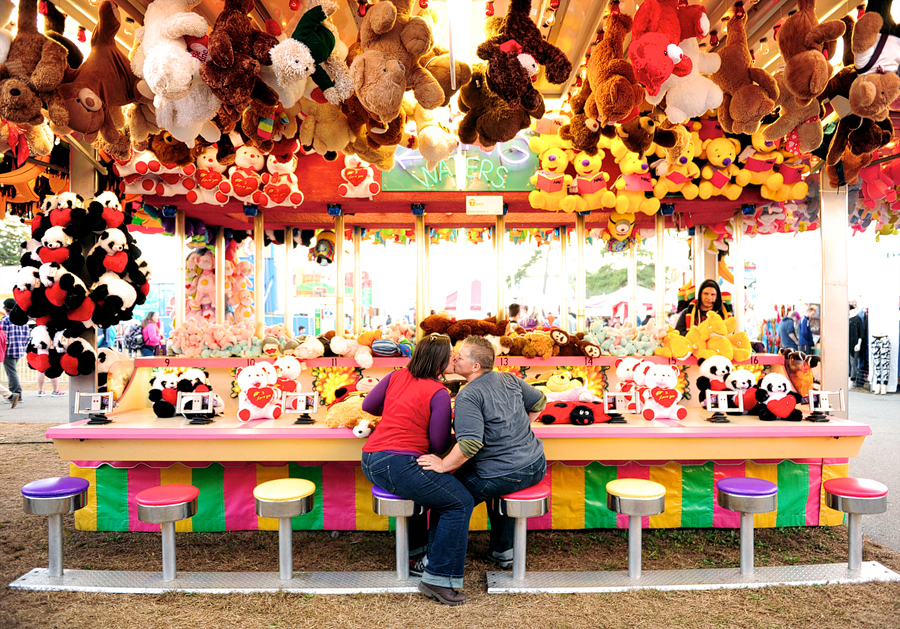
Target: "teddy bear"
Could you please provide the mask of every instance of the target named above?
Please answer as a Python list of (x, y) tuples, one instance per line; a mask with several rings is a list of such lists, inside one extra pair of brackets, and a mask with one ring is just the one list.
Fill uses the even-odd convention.
[[(346, 114), (349, 127), (354, 134), (363, 137), (371, 148), (385, 147), (391, 149), (401, 144), (406, 140), (412, 142), (405, 132), (405, 127), (408, 117), (407, 112), (412, 113), (415, 106), (413, 101), (408, 101), (406, 96), (404, 96), (399, 114), (392, 120), (385, 124), (367, 110), (356, 95), (351, 95), (342, 105), (342, 111)], [(415, 148), (414, 144), (408, 144), (406, 148)], [(408, 102), (413, 102), (412, 106), (408, 106)]]
[(646, 192), (652, 193), (656, 182), (650, 175), (649, 166), (645, 158), (640, 154), (626, 150), (617, 149), (613, 152), (617, 155), (615, 159), (621, 173), (611, 190), (605, 191), (602, 198), (603, 207), (614, 209), (618, 214), (634, 214), (641, 212), (647, 215), (653, 215), (660, 209), (660, 200), (652, 196), (647, 197)]
[(751, 146), (741, 154), (740, 161), (744, 161), (744, 167), (736, 175), (735, 182), (742, 188), (749, 184), (758, 185), (763, 187), (762, 197), (769, 198), (765, 194), (766, 190), (773, 191), (778, 189), (784, 182), (784, 178), (777, 169), (777, 165), (783, 163), (784, 157), (777, 149), (776, 142), (764, 139), (767, 125), (762, 125), (751, 137)]
[[(589, 83), (584, 83), (579, 91), (570, 98), (569, 104), (572, 114), (565, 123), (552, 130), (562, 138), (589, 155), (594, 155), (600, 148), (601, 143), (606, 143), (608, 139), (615, 136), (615, 128), (612, 124), (602, 128), (597, 120), (589, 117), (585, 110), (587, 99), (591, 96)], [(541, 120), (537, 124), (543, 124)]]
[(536, 189), (530, 192), (528, 198), (531, 207), (551, 211), (559, 210), (561, 202), (566, 198), (570, 185), (573, 181), (573, 177), (565, 173), (569, 163), (574, 157), (573, 153), (559, 148), (551, 148), (541, 154), (540, 169), (529, 180)]
[(853, 63), (860, 75), (876, 72), (881, 73), (896, 73), (900, 64), (900, 57), (897, 43), (899, 38), (893, 32), (884, 32), (885, 20), (874, 8), (869, 7), (866, 13), (862, 15), (853, 27), (851, 46), (853, 57)]
[[(446, 333), (454, 342), (463, 340), (471, 335), (484, 336), (489, 334), (497, 336), (501, 336), (506, 333), (509, 322), (505, 320), (498, 322), (493, 317), (482, 320), (470, 319), (450, 320), (445, 329)], [(436, 321), (432, 320), (428, 325), (434, 325)]]
[(159, 131), (161, 132), (151, 136), (148, 141), (148, 151), (161, 163), (173, 167), (177, 166), (182, 167), (190, 165), (193, 160), (190, 149), (185, 143), (178, 140), (166, 131)]
[(217, 158), (217, 148), (211, 145), (204, 148), (196, 153), (195, 161), (196, 169), (194, 173), (195, 185), (184, 194), (189, 203), (194, 204), (203, 203), (213, 205), (224, 205), (228, 200), (228, 196), (219, 190), (219, 184), (223, 182), (228, 165), (221, 163)]
[(701, 175), (699, 166), (693, 161), (700, 150), (701, 142), (696, 134), (688, 133), (688, 140), (673, 164), (668, 158), (667, 150), (667, 161), (662, 163), (666, 171), (657, 170), (658, 180), (654, 188), (654, 195), (658, 200), (669, 194), (678, 193), (687, 200), (694, 200), (699, 195), (699, 187), (693, 182)]
[(774, 142), (784, 139), (784, 149), (794, 154), (799, 155), (813, 151), (820, 146), (823, 140), (823, 130), (820, 120), (823, 113), (821, 103), (817, 100), (812, 100), (804, 106), (799, 106), (793, 95), (787, 88), (783, 72), (779, 71), (773, 76), (779, 88), (779, 97), (775, 104), (780, 110), (779, 119), (761, 129), (762, 137), (767, 142)]
[[(845, 32), (845, 24), (840, 20), (833, 20), (820, 24), (816, 14), (816, 0), (800, 0), (796, 11), (785, 20), (778, 32), (777, 43), (785, 64), (784, 73), (785, 85), (789, 92), (793, 94), (798, 105), (805, 105), (819, 96), (825, 89), (834, 71), (828, 61), (832, 54), (825, 54)], [(732, 33), (729, 25), (729, 40)]]
[(714, 111), (722, 104), (723, 96), (722, 90), (706, 76), (716, 73), (721, 68), (721, 58), (718, 54), (702, 52), (696, 37), (690, 37), (681, 41), (679, 45), (684, 56), (692, 61), (692, 67), (689, 73), (683, 76), (673, 74), (661, 84), (658, 94), (654, 95), (646, 94), (646, 101), (652, 105), (660, 105), (665, 97), (664, 111), (667, 119), (673, 124), (680, 124), (700, 116), (708, 111)]
[(344, 167), (341, 172), (341, 177), (346, 182), (339, 185), (338, 190), (342, 197), (349, 198), (366, 198), (371, 199), (381, 191), (381, 186), (374, 178), (374, 172), (371, 166), (356, 155), (344, 155)]
[[(435, 42), (435, 45), (420, 58), (420, 62), (432, 75), (441, 87), (444, 94), (444, 100), (438, 107), (448, 107), (453, 97), (463, 85), (467, 84), (471, 78), (471, 67), (466, 63), (454, 58), (453, 68), (455, 75), (455, 85), (451, 78), (451, 58), (450, 49)], [(419, 10), (419, 16), (430, 22), (433, 33), (438, 21), (438, 13), (432, 9), (426, 8)], [(486, 22), (498, 19), (491, 17)]]
[(615, 149), (614, 155), (619, 156), (623, 149), (642, 155), (651, 154), (654, 145), (664, 148), (671, 148), (682, 141), (682, 136), (671, 129), (663, 129), (652, 116), (640, 116), (632, 119), (616, 127), (615, 132), (616, 137), (610, 145), (610, 149)]
[(601, 199), (608, 183), (608, 175), (602, 171), (605, 152), (597, 148), (597, 153), (593, 155), (583, 151), (578, 153), (571, 162), (574, 166), (577, 174), (569, 187), (569, 194), (560, 201), (560, 209), (569, 212), (575, 211), (580, 212), (592, 210), (602, 207)]
[(266, 105), (273, 106), (277, 101), (277, 94), (260, 79), (260, 65), (271, 65), (270, 50), (279, 43), (275, 37), (256, 28), (248, 14), (254, 10), (254, 0), (225, 0), (209, 36), (208, 58), (200, 67), (200, 76), (222, 103), (243, 109), (252, 97)]
[(426, 109), (432, 109), (442, 104), (445, 97), (440, 85), (427, 69), (421, 65), (420, 58), (434, 46), (430, 23), (421, 17), (411, 15), (412, 0), (386, 0), (369, 8), (361, 21), (359, 36), (362, 53), (355, 57), (350, 66), (350, 72), (357, 97), (366, 109), (385, 125), (398, 116), (403, 93), (408, 89), (412, 89), (419, 104)]
[(335, 354), (341, 356), (351, 357), (356, 361), (358, 365), (364, 369), (372, 368), (373, 362), (373, 357), (371, 345), (360, 343), (357, 339), (347, 338), (340, 336), (335, 336), (331, 341), (330, 347)]
[(857, 184), (861, 170), (870, 164), (873, 159), (873, 153), (867, 153), (860, 155), (854, 154), (849, 147), (844, 150), (842, 157), (841, 155), (835, 165), (826, 165), (825, 169), (832, 189), (837, 189), (842, 186)]
[(680, 373), (679, 367), (672, 365), (657, 364), (647, 363), (651, 365), (644, 376), (643, 382), (644, 390), (641, 398), (643, 406), (642, 415), (646, 420), (667, 419), (675, 419), (682, 420), (686, 418), (687, 412), (686, 408), (678, 403), (682, 398), (682, 394), (676, 387)]
[(37, 0), (25, 0), (19, 3), (16, 22), (17, 30), (4, 63), (0, 65), (0, 118), (18, 124), (39, 125), (45, 121), (41, 109), (46, 105), (50, 118), (59, 118), (65, 115), (66, 108), (63, 97), (55, 89), (61, 84), (67, 68), (67, 51), (63, 46), (39, 33), (37, 29)]
[(526, 341), (530, 341), (530, 349), (527, 343), (522, 355), (527, 358), (532, 358), (539, 357), (543, 359), (548, 359), (553, 357), (554, 342), (551, 337), (547, 334), (539, 332), (530, 332), (526, 334)]
[(324, 156), (326, 160), (332, 161), (337, 158), (337, 153), (353, 141), (354, 137), (346, 115), (342, 111), (340, 107), (327, 103), (320, 103), (304, 97), (299, 102), (301, 111), (305, 116), (299, 130), (299, 141), (306, 151), (314, 150)]
[(274, 154), (266, 157), (266, 166), (267, 172), (262, 174), (262, 187), (253, 197), (254, 202), (263, 207), (295, 207), (302, 204), (304, 197), (298, 186), (299, 182), (296, 172), (298, 158), (294, 157), (286, 161), (280, 161)]
[(539, 64), (545, 66), (545, 78), (551, 84), (562, 84), (568, 79), (573, 66), (564, 52), (544, 39), (542, 34), (530, 17), (532, 0), (511, 0), (504, 20), (496, 22), (496, 34), (479, 45), (476, 52), (479, 58), (488, 62), (487, 83), (491, 90), (512, 107), (520, 105), (528, 112), (539, 109), (543, 99), (532, 83), (531, 77), (537, 73)]
[(237, 150), (234, 165), (228, 169), (228, 178), (219, 184), (219, 191), (229, 196), (249, 203), (260, 189), (262, 182), (261, 172), (265, 165), (265, 160), (261, 151), (248, 145), (242, 145)]
[(277, 375), (274, 379), (261, 363), (254, 365), (238, 368), (235, 375), (237, 385), (240, 390), (238, 397), (238, 419), (242, 422), (246, 422), (256, 419), (277, 419), (282, 414), (281, 401), (281, 391), (276, 387)]
[(710, 140), (705, 140), (702, 145), (707, 155), (708, 162), (701, 171), (702, 181), (699, 186), (699, 197), (705, 200), (713, 196), (721, 195), (733, 201), (737, 199), (742, 193), (742, 188), (731, 180), (740, 172), (735, 162), (741, 149), (740, 143), (737, 139), (723, 137)]
[(477, 144), (485, 150), (491, 150), (496, 143), (512, 140), (520, 130), (529, 128), (532, 117), (539, 118), (545, 113), (542, 99), (535, 109), (528, 111), (520, 106), (512, 106), (505, 100), (491, 90), (486, 79), (486, 64), (477, 63), (472, 66), (471, 80), (460, 89), (458, 97), (458, 104), (461, 112), (465, 114), (459, 124), (457, 132), (460, 140), (466, 144)]
[[(747, 40), (746, 27), (746, 14), (741, 11), (728, 21), (728, 34), (725, 45), (718, 53), (722, 60), (719, 70), (711, 76), (711, 80), (719, 86), (723, 93), (722, 103), (718, 110), (718, 118), (722, 128), (726, 133), (749, 134), (756, 132), (762, 119), (773, 111), (779, 95), (778, 86), (772, 76), (763, 69), (754, 67)], [(779, 32), (779, 42), (785, 36), (784, 32)]]
[(418, 142), (418, 150), (425, 159), (425, 166), (428, 171), (434, 171), (440, 162), (447, 159), (459, 147), (460, 141), (458, 136), (450, 131), (448, 127), (438, 117), (432, 110), (427, 110), (416, 104), (414, 110), (414, 117)]
[(350, 428), (358, 438), (366, 438), (381, 421), (381, 417), (369, 414), (362, 410), (364, 395), (351, 395), (344, 400), (329, 406), (326, 415), (326, 428)]
[(788, 421), (802, 421), (802, 413), (798, 407), (802, 399), (799, 394), (791, 390), (790, 380), (784, 374), (772, 372), (763, 377), (756, 392), (756, 399), (759, 404), (758, 412), (760, 420), (765, 421), (783, 420)]
[(549, 331), (549, 335), (554, 344), (553, 355), (558, 356), (581, 356), (577, 343), (576, 337), (572, 336), (560, 328), (553, 327)]

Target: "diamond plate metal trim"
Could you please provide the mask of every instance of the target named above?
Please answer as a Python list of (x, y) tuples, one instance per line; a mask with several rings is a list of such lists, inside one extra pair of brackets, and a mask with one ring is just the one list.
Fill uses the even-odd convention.
[(395, 572), (295, 572), (292, 580), (282, 581), (277, 573), (245, 572), (179, 572), (174, 581), (164, 582), (161, 572), (66, 570), (61, 578), (51, 578), (47, 568), (36, 568), (11, 583), (9, 588), (38, 591), (68, 591), (134, 594), (158, 594), (171, 591), (216, 594), (278, 592), (324, 594), (389, 593), (416, 593), (419, 579), (398, 580)]
[(890, 570), (878, 562), (863, 562), (859, 573), (851, 573), (846, 563), (814, 565), (763, 567), (756, 567), (754, 576), (742, 577), (739, 568), (647, 571), (638, 579), (629, 579), (627, 571), (607, 572), (528, 572), (521, 581), (514, 581), (511, 572), (487, 572), (488, 593), (588, 593), (621, 592), (636, 589), (677, 590), (700, 590), (750, 588), (791, 585), (811, 585), (861, 583), (875, 581), (900, 581), (900, 575)]

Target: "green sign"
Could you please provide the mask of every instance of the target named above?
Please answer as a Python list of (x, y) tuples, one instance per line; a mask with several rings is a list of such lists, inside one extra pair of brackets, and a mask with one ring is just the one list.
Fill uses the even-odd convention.
[(529, 131), (522, 131), (511, 141), (497, 144), (493, 150), (487, 153), (472, 145), (462, 145), (445, 160), (440, 161), (433, 171), (426, 170), (425, 158), (418, 151), (398, 147), (395, 153), (395, 165), (393, 169), (382, 173), (382, 190), (387, 191), (450, 191), (461, 190), (473, 192), (529, 191), (534, 189), (529, 180), (537, 172), (539, 161), (538, 156), (531, 152), (528, 145), (529, 139), (535, 135)]

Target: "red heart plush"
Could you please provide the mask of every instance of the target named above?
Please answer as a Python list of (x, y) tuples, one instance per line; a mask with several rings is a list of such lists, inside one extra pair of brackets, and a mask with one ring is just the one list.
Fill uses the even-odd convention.
[(55, 283), (50, 287), (45, 290), (45, 296), (49, 302), (58, 307), (62, 306), (67, 295), (65, 291), (61, 288), (59, 284)]
[(743, 404), (744, 410), (749, 410), (753, 408), (757, 404), (756, 393), (757, 389), (754, 387), (752, 387), (743, 393)]
[(217, 188), (218, 184), (223, 180), (223, 174), (212, 170), (199, 170), (196, 176), (198, 180), (200, 187), (207, 190), (211, 190)]
[(79, 375), (78, 366), (78, 360), (74, 357), (68, 354), (63, 354), (60, 360), (60, 364), (62, 368), (68, 375), (73, 376)]
[(766, 405), (771, 412), (778, 417), (783, 419), (789, 416), (796, 406), (796, 400), (792, 395), (787, 395), (779, 400), (769, 400)]
[(104, 207), (101, 215), (105, 222), (108, 228), (118, 228), (124, 221), (124, 213), (114, 208), (108, 207)]
[(16, 302), (20, 308), (26, 311), (31, 307), (32, 301), (32, 290), (22, 290), (14, 287), (13, 294)]
[(710, 389), (714, 391), (722, 391), (727, 389), (726, 383), (722, 381), (716, 380), (712, 380), (710, 383)]
[(111, 255), (107, 255), (104, 259), (103, 264), (105, 268), (119, 274), (123, 273), (128, 261), (128, 255), (124, 250)]
[(287, 198), (291, 191), (290, 185), (285, 184), (277, 185), (269, 184), (264, 187), (264, 193), (273, 201), (277, 204), (282, 203)]
[(38, 253), (40, 258), (44, 264), (54, 262), (62, 264), (69, 259), (69, 252), (67, 248), (62, 247), (55, 249), (51, 249), (47, 247), (41, 247)]
[(51, 223), (51, 225), (65, 227), (71, 222), (71, 208), (58, 208), (51, 211), (49, 216)]
[(162, 391), (162, 396), (163, 400), (175, 406), (177, 401), (177, 390), (170, 388), (163, 388)]
[(28, 353), (26, 359), (29, 366), (36, 371), (43, 373), (50, 367), (49, 354), (45, 353), (41, 354), (33, 353)]
[(277, 378), (277, 385), (282, 391), (291, 392), (295, 392), (297, 389), (297, 381), (286, 378)]
[(70, 321), (88, 321), (93, 315), (95, 307), (94, 301), (88, 298), (84, 300), (80, 306), (72, 310), (68, 310), (67, 317)]
[(246, 175), (239, 170), (236, 170), (231, 176), (231, 182), (233, 186), (235, 194), (240, 197), (245, 197), (249, 196), (259, 188), (259, 182), (253, 171), (247, 171), (253, 173), (251, 176)]
[(677, 390), (673, 389), (655, 387), (650, 390), (650, 392), (652, 399), (662, 406), (665, 407), (669, 407), (675, 404), (678, 394)]
[(271, 387), (262, 387), (258, 388), (252, 388), (247, 391), (248, 400), (256, 407), (263, 408), (272, 402), (275, 396), (275, 390)]
[(359, 186), (369, 175), (369, 170), (366, 168), (345, 168), (342, 173), (346, 180), (355, 187)]

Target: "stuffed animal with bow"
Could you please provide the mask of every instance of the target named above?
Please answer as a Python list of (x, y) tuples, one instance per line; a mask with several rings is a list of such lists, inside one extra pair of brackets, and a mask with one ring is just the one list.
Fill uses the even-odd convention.
[(644, 376), (642, 396), (642, 415), (646, 420), (667, 419), (675, 419), (682, 420), (687, 417), (687, 409), (679, 404), (683, 394), (676, 387), (680, 373), (680, 368), (674, 365), (668, 365), (647, 363), (650, 365)]
[(297, 167), (297, 158), (293, 157), (285, 161), (280, 161), (275, 155), (269, 155), (266, 159), (266, 166), (267, 172), (262, 174), (262, 187), (254, 197), (254, 202), (263, 207), (296, 207), (303, 203), (303, 194), (299, 188), (299, 180), (295, 172)]

